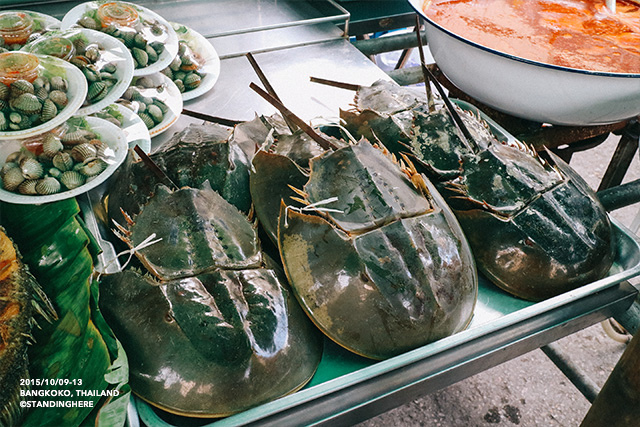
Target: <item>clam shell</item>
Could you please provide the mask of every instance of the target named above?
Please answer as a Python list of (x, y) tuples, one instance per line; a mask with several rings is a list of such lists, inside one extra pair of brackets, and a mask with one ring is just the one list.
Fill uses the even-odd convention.
[(68, 102), (68, 98), (65, 92), (58, 90), (52, 90), (49, 95), (49, 98), (57, 107), (62, 108), (66, 106)]
[(109, 63), (107, 63), (102, 66), (101, 71), (104, 72), (113, 74), (114, 73), (117, 71), (117, 65), (111, 62)]
[(76, 162), (83, 163), (88, 160), (96, 158), (98, 149), (97, 147), (89, 143), (83, 143), (73, 147), (71, 151), (71, 156)]
[(43, 103), (42, 108), (40, 115), (40, 121), (44, 122), (48, 121), (56, 117), (57, 113), (57, 107), (54, 102), (50, 99), (45, 99)]
[(198, 74), (194, 73), (190, 73), (192, 74), (187, 75), (184, 80), (183, 82), (185, 87), (186, 88), (191, 90), (196, 88), (200, 85), (201, 81), (201, 78)]
[(151, 31), (153, 35), (158, 36), (162, 35), (165, 31), (165, 30), (163, 27), (163, 26), (156, 22), (156, 24), (155, 22), (151, 28)]
[(134, 40), (133, 42), (135, 47), (137, 48), (144, 49), (147, 45), (147, 41), (143, 35), (144, 34), (138, 33), (134, 36)]
[(14, 168), (7, 171), (2, 178), (3, 188), (9, 191), (15, 191), (18, 187), (25, 179), (20, 168)]
[(67, 188), (71, 190), (80, 186), (85, 183), (86, 179), (83, 175), (76, 171), (66, 171), (61, 174), (60, 178), (60, 182)]
[(158, 56), (161, 55), (164, 51), (165, 47), (163, 43), (156, 41), (149, 43), (149, 47), (150, 45), (156, 52)]
[(173, 81), (175, 82), (174, 83), (182, 94), (183, 91), (184, 93), (186, 89), (184, 84), (182, 80), (178, 79), (177, 79)]
[(3, 131), (7, 129), (9, 124), (9, 120), (8, 122), (6, 115), (5, 117), (5, 113), (0, 111), (0, 131)]
[(178, 71), (180, 68), (182, 64), (182, 61), (180, 57), (178, 56), (176, 56), (172, 61), (169, 67), (172, 71)]
[(123, 33), (121, 38), (123, 42), (128, 48), (132, 48), (134, 46), (134, 42), (136, 34), (137, 33), (133, 32), (128, 31)]
[(158, 55), (154, 48), (148, 45), (145, 48), (145, 52), (147, 53), (149, 62), (152, 63), (156, 62), (158, 59)]
[(95, 176), (99, 174), (105, 170), (107, 166), (106, 162), (100, 159), (96, 159), (88, 162), (82, 165), (77, 171), (88, 177), (91, 176)]
[(162, 114), (167, 114), (168, 111), (169, 113), (169, 106), (166, 104), (161, 99), (155, 98), (153, 101), (153, 105), (157, 106), (162, 112)]
[(73, 160), (71, 156), (68, 152), (63, 151), (56, 154), (52, 159), (53, 166), (61, 171), (67, 171), (72, 169), (73, 165)]
[(132, 54), (137, 63), (140, 68), (143, 68), (147, 66), (149, 62), (149, 58), (147, 53), (145, 50), (135, 47), (132, 50)]
[(35, 187), (37, 194), (44, 195), (48, 195), (58, 193), (61, 189), (61, 183), (55, 178), (50, 176), (45, 178), (38, 181)]
[(139, 92), (137, 88), (133, 86), (129, 86), (125, 91), (122, 96), (123, 99), (128, 100), (132, 100), (135, 95), (135, 94)]
[(52, 90), (57, 90), (61, 91), (66, 92), (68, 88), (68, 84), (67, 80), (59, 76), (53, 76), (50, 81), (50, 85)]
[(12, 107), (16, 110), (27, 115), (39, 114), (42, 108), (42, 104), (35, 94), (31, 93), (23, 93), (20, 95), (11, 102)]
[(20, 162), (20, 168), (25, 179), (29, 180), (38, 179), (44, 175), (44, 171), (41, 163), (37, 160), (33, 158), (26, 158)]
[(44, 138), (42, 146), (43, 148), (43, 154), (51, 160), (55, 155), (63, 150), (63, 145), (59, 138), (52, 133), (48, 133)]
[(85, 28), (96, 30), (100, 27), (99, 26), (98, 22), (94, 19), (88, 16), (84, 16), (76, 22), (78, 23), (78, 24)]
[(18, 192), (22, 194), (29, 195), (35, 195), (37, 194), (36, 187), (39, 180), (37, 179), (27, 179), (21, 183), (18, 187)]

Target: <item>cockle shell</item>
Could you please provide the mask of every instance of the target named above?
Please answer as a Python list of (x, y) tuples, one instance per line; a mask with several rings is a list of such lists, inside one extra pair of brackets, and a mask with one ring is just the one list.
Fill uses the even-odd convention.
[(53, 76), (50, 81), (50, 85), (52, 90), (67, 91), (68, 87), (68, 82), (63, 78), (59, 76)]
[(58, 90), (52, 90), (49, 95), (49, 98), (57, 107), (62, 108), (66, 106), (68, 102), (68, 98), (65, 92)]
[(33, 195), (37, 194), (36, 188), (37, 182), (38, 184), (38, 179), (27, 179), (21, 183), (18, 187), (18, 189), (19, 193), (27, 195)]
[(33, 85), (29, 81), (22, 79), (14, 81), (11, 85), (11, 97), (17, 97), (24, 93), (29, 93), (34, 94), (35, 89)]
[(92, 139), (96, 138), (96, 134), (90, 131), (83, 129), (79, 129), (73, 132), (69, 132), (62, 136), (61, 140), (62, 140), (63, 144), (68, 145), (76, 145), (82, 143), (87, 142)]
[(42, 87), (37, 87), (39, 88), (35, 88), (35, 92), (34, 92), (37, 98), (42, 102), (46, 99), (48, 99), (49, 93), (49, 92), (46, 88)]
[(48, 92), (51, 88), (49, 79), (46, 77), (41, 75), (36, 78), (32, 83), (34, 87), (34, 90), (43, 89), (44, 89)]
[(148, 129), (152, 129), (155, 125), (154, 120), (148, 114), (144, 113), (138, 113), (138, 115), (147, 127)]
[(84, 184), (86, 180), (83, 175), (76, 171), (66, 171), (61, 174), (60, 179), (61, 183), (68, 189), (73, 189), (78, 187)]
[(30, 93), (23, 93), (16, 98), (12, 100), (11, 105), (14, 109), (24, 114), (29, 115), (39, 114), (42, 108), (42, 104), (38, 98), (34, 94)]
[(97, 81), (90, 84), (88, 90), (87, 95), (87, 99), (91, 102), (97, 102), (101, 100), (108, 94), (109, 90), (108, 86), (104, 82), (100, 81)]
[(45, 99), (42, 105), (42, 109), (40, 115), (40, 119), (42, 122), (46, 122), (54, 118), (57, 114), (57, 107), (54, 102), (50, 99)]
[(175, 82), (174, 83), (181, 93), (185, 91), (186, 89), (184, 84), (182, 80), (178, 79), (177, 79), (173, 81)]
[(96, 158), (98, 149), (97, 147), (89, 143), (81, 143), (81, 144), (74, 146), (71, 151), (71, 156), (76, 162), (83, 163), (86, 161)]
[(9, 124), (9, 122), (6, 117), (4, 113), (0, 111), (0, 131), (3, 131), (7, 129)]
[(44, 174), (43, 168), (41, 164), (36, 159), (32, 158), (26, 158), (20, 162), (20, 168), (25, 179), (37, 179), (41, 178)]
[(10, 88), (6, 85), (4, 83), (0, 83), (0, 99), (5, 100), (6, 100), (9, 98), (10, 92)]
[(44, 138), (42, 145), (43, 150), (43, 154), (47, 157), (51, 159), (58, 153), (62, 151), (64, 147), (62, 143), (58, 137), (51, 133), (47, 133)]
[(0, 169), (0, 177), (2, 177), (11, 169), (17, 168), (20, 166), (15, 162), (6, 162)]
[(71, 156), (68, 152), (63, 151), (58, 153), (53, 157), (52, 162), (54, 167), (64, 172), (70, 170), (73, 166), (73, 160)]
[(82, 165), (77, 171), (88, 177), (91, 176), (95, 176), (99, 174), (105, 170), (107, 166), (107, 163), (101, 159), (96, 159), (88, 162)]
[(6, 172), (2, 178), (3, 188), (9, 191), (15, 191), (18, 187), (25, 179), (20, 168), (14, 168), (10, 169)]
[(48, 195), (58, 193), (61, 189), (61, 183), (54, 177), (50, 176), (38, 181), (35, 187), (37, 194), (44, 195)]

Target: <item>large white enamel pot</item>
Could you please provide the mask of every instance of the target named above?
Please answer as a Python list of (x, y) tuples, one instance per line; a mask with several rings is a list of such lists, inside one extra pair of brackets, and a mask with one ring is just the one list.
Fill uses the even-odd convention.
[(472, 97), (502, 112), (534, 121), (563, 125), (594, 125), (614, 123), (640, 115), (640, 74), (628, 74), (588, 71), (552, 65), (526, 59), (485, 47), (445, 29), (428, 18), (422, 10), (423, 0), (407, 0), (424, 20), (429, 47), (437, 64), (444, 74), (452, 83)]

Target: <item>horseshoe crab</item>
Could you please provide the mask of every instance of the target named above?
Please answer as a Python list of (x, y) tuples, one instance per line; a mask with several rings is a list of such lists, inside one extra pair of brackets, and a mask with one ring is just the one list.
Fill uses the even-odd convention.
[[(275, 220), (277, 224), (277, 241), (285, 271), (298, 300), (317, 326), (331, 339), (352, 352), (372, 359), (385, 359), (460, 331), (470, 322), (477, 297), (477, 277), (474, 263), (465, 238), (457, 222), (431, 184), (409, 167), (402, 168), (382, 149), (374, 148), (366, 139), (355, 143), (338, 142), (316, 132), (258, 87), (251, 87), (277, 107), (307, 133), (316, 143), (298, 137), (296, 130), (290, 138), (280, 138), (264, 145), (254, 157), (251, 181), (252, 190), (259, 188), (270, 189), (270, 196), (281, 196), (279, 216)], [(270, 206), (256, 202), (255, 211), (263, 217), (273, 216)], [(284, 197), (287, 185), (299, 196), (292, 200), (301, 204), (293, 205)], [(290, 183), (303, 181), (303, 189), (295, 189)]]
[[(104, 278), (101, 284), (100, 308), (129, 356), (131, 389), (141, 398), (169, 412), (195, 417), (225, 416), (277, 398), (301, 388), (314, 374), (322, 353), (322, 341), (318, 332), (308, 320), (288, 290), (282, 273), (277, 264), (261, 252), (255, 228), (239, 211), (205, 183), (201, 189), (185, 188), (173, 191), (160, 184), (140, 212), (119, 228), (122, 239), (131, 247), (150, 275), (132, 268)], [(162, 240), (148, 247), (138, 246), (153, 233)]]
[[(359, 135), (380, 139), (394, 151), (409, 151), (417, 158), (422, 171), (430, 177), (452, 208), (468, 238), (479, 269), (499, 287), (519, 297), (533, 301), (549, 298), (600, 278), (608, 271), (614, 259), (611, 224), (605, 210), (584, 180), (559, 158), (549, 151), (545, 161), (531, 148), (502, 131), (492, 129), (477, 115), (459, 108), (450, 108), (440, 103), (439, 108), (430, 108), (426, 100), (415, 92), (380, 80), (369, 87), (359, 87), (353, 110), (340, 112), (349, 130)], [(459, 114), (462, 125), (456, 124), (452, 118)]]
[[(177, 186), (199, 187), (204, 181), (209, 180), (213, 189), (219, 192), (225, 199), (244, 212), (248, 212), (251, 205), (249, 193), (249, 159), (238, 143), (234, 142), (233, 129), (216, 124), (192, 125), (172, 137), (167, 143), (150, 155), (151, 159), (162, 169)], [(120, 223), (125, 223), (121, 213), (121, 209), (131, 215), (135, 215), (153, 193), (155, 188), (161, 181), (158, 177), (150, 173), (148, 168), (130, 152), (125, 162), (119, 169), (116, 178), (112, 180), (105, 203), (109, 217)]]

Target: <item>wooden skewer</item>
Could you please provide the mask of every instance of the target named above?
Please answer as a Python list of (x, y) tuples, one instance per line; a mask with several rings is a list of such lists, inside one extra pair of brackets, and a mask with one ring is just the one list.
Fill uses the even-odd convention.
[(279, 101), (252, 82), (249, 87), (257, 93), (277, 109), (278, 109), (283, 116), (290, 119), (294, 123), (315, 141), (325, 150), (331, 149), (336, 150), (337, 148), (334, 144), (324, 138), (317, 133), (305, 122), (289, 110)]

